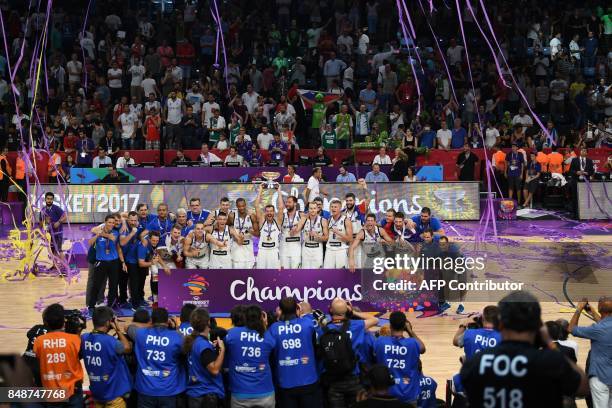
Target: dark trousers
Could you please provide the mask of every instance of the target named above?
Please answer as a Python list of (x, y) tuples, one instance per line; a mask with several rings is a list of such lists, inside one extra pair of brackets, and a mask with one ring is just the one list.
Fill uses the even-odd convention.
[(126, 263), (127, 268), (127, 272), (123, 271), (120, 267), (119, 274), (119, 303), (122, 304), (128, 301), (128, 285), (130, 290), (129, 289), (130, 295), (134, 293), (130, 284), (130, 278), (131, 268), (137, 268), (137, 264), (130, 264)]
[(0, 179), (0, 202), (7, 202), (8, 200), (8, 191), (10, 184), (9, 180), (7, 175), (4, 175), (2, 179), (1, 181)]
[(177, 396), (171, 396), (157, 397), (139, 394), (138, 399), (138, 408), (175, 408), (177, 405)]
[(357, 376), (350, 376), (345, 379), (331, 382), (328, 390), (329, 408), (343, 408), (355, 405), (358, 392), (362, 389)]
[(137, 272), (134, 277), (134, 283), (135, 291), (132, 295), (132, 303), (136, 302), (136, 304), (141, 305), (144, 301), (144, 289), (146, 281), (146, 278), (149, 272), (149, 268), (138, 267)]
[(283, 408), (310, 408), (322, 406), (320, 389), (316, 385), (305, 387), (300, 387), (289, 389), (279, 389), (278, 398), (279, 406)]
[(224, 399), (215, 394), (208, 394), (198, 397), (187, 397), (187, 408), (221, 408), (225, 407)]
[(128, 269), (127, 274), (122, 274), (120, 278), (120, 293), (119, 298), (125, 302), (127, 299), (127, 291), (122, 293), (122, 279), (126, 279), (125, 283), (129, 289), (130, 299), (133, 305), (137, 305), (136, 301), (138, 297), (139, 283), (140, 282), (139, 269), (140, 269), (136, 263), (126, 263)]
[[(95, 265), (94, 274), (94, 284), (92, 293), (95, 294), (102, 288), (106, 279), (108, 279), (108, 286), (109, 286), (107, 298), (107, 306), (112, 307), (117, 300), (120, 264), (118, 259), (110, 261), (97, 261)], [(95, 296), (91, 296), (90, 301), (89, 308), (95, 308)]]

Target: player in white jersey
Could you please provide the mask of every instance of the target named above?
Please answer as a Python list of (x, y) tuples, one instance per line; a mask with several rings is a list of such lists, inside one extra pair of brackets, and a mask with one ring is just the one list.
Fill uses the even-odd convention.
[(261, 184), (255, 202), (256, 215), (259, 228), (259, 241), (257, 259), (257, 269), (280, 269), (280, 257), (279, 253), (281, 229), (279, 225), (282, 221), (284, 205), (280, 183), (277, 188), (277, 203), (278, 211), (276, 212), (273, 205), (266, 205), (263, 212), (261, 208), (261, 200), (265, 185)]
[(175, 224), (170, 232), (162, 242), (163, 244), (158, 247), (158, 252), (160, 256), (169, 269), (177, 269), (177, 264), (181, 264), (183, 260), (183, 253), (184, 237), (181, 236), (181, 225)]
[(333, 200), (330, 204), (330, 208), (331, 216), (328, 222), (329, 228), (329, 236), (327, 242), (325, 257), (323, 267), (327, 269), (344, 268), (348, 267), (348, 245), (353, 241), (352, 229), (352, 225), (348, 218), (341, 213), (341, 202), (338, 200)]
[(253, 213), (248, 210), (246, 201), (243, 197), (236, 200), (236, 206), (237, 210), (232, 211), (229, 218), (229, 222), (243, 238), (242, 244), (238, 244), (237, 241), (233, 241), (231, 251), (233, 269), (252, 269), (254, 265), (255, 261), (253, 246), (253, 235), (257, 235), (258, 227), (256, 218)]
[(320, 269), (323, 265), (323, 243), (327, 241), (328, 237), (328, 221), (319, 215), (319, 208), (315, 201), (308, 203), (308, 215), (301, 220), (298, 229), (302, 232), (303, 236), (301, 269)]
[(209, 269), (232, 269), (232, 263), (231, 250), (234, 240), (239, 246), (244, 242), (243, 237), (238, 234), (235, 228), (227, 224), (228, 215), (220, 210), (217, 215), (215, 224), (211, 233), (217, 242), (210, 245), (210, 252)]
[(216, 223), (217, 218), (219, 214), (219, 213), (223, 212), (224, 213), (229, 217), (231, 204), (229, 198), (225, 197), (221, 197), (220, 204), (219, 208), (214, 210), (213, 215), (214, 222)]
[[(367, 214), (364, 228), (359, 231), (349, 247), (348, 255), (349, 257), (348, 263), (350, 272), (354, 272), (356, 268), (369, 268), (373, 267), (373, 259), (377, 257), (384, 257), (385, 253), (380, 245), (384, 243), (393, 244), (393, 238), (382, 228), (377, 225), (375, 214)], [(356, 255), (357, 251), (363, 253), (361, 257), (362, 263), (358, 263)]]
[(281, 225), (282, 231), (280, 247), (280, 257), (282, 269), (294, 269), (299, 268), (301, 260), (301, 232), (298, 228), (299, 223), (303, 216), (300, 213), (298, 209), (298, 201), (296, 197), (290, 195), (287, 199)]
[[(365, 193), (365, 199), (359, 207), (357, 206), (355, 193), (347, 193), (345, 196), (345, 206), (344, 213), (351, 223), (352, 226), (353, 240), (362, 229), (365, 222), (365, 216), (364, 212), (367, 211), (370, 200), (366, 185), (364, 180), (360, 178), (359, 183)], [(355, 260), (357, 265), (361, 265), (361, 251), (357, 251), (355, 254)], [(365, 211), (361, 211), (360, 206)]]
[(216, 241), (205, 229), (203, 221), (197, 221), (192, 232), (190, 232), (185, 239), (184, 244), (183, 253), (185, 257), (185, 265), (186, 269), (208, 269), (209, 265), (209, 243), (214, 243), (221, 246), (221, 242)]

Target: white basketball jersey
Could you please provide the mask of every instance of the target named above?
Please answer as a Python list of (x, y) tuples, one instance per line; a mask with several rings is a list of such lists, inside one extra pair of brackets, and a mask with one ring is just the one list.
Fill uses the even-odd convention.
[(336, 221), (332, 216), (329, 220), (329, 236), (327, 244), (327, 249), (337, 250), (340, 249), (347, 249), (348, 247), (347, 243), (340, 240), (340, 237), (336, 233), (332, 232), (332, 228), (335, 228), (339, 231), (344, 234), (346, 231), (345, 223), (346, 217), (342, 214)]
[(291, 229), (298, 225), (300, 220), (300, 215), (298, 211), (295, 211), (293, 216), (289, 216), (286, 211), (283, 216), (282, 229), (282, 233), (281, 248), (290, 247), (295, 245), (300, 247), (301, 243), (301, 232), (293, 236), (290, 233)]
[(279, 249), (279, 240), (281, 233), (281, 231), (277, 224), (275, 220), (269, 223), (266, 219), (261, 227), (260, 231), (259, 242), (259, 250), (264, 250)]
[(222, 242), (226, 242), (226, 247), (219, 247), (211, 243), (211, 254), (213, 255), (222, 256), (229, 255), (229, 251), (233, 240), (229, 230), (229, 226), (226, 225), (223, 231), (219, 231), (218, 229), (213, 229), (212, 235), (215, 239)]
[(309, 216), (303, 226), (304, 237), (303, 246), (309, 248), (318, 248), (321, 243), (311, 238), (309, 234), (312, 231), (319, 235), (323, 233), (322, 220), (321, 216), (317, 216), (313, 221)]

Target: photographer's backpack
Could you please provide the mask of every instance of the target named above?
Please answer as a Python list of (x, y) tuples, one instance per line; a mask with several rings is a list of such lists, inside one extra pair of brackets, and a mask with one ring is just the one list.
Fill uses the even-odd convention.
[(357, 360), (352, 347), (352, 343), (350, 335), (347, 331), (349, 327), (349, 322), (347, 319), (340, 328), (325, 326), (322, 334), (319, 340), (320, 354), (325, 370), (325, 374), (332, 379), (339, 379), (351, 375), (355, 367)]

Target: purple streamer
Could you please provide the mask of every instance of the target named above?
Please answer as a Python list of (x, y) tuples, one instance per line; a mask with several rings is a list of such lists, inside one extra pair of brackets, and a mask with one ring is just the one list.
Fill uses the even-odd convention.
[[(483, 13), (489, 29), (491, 31), (492, 37), (500, 52), (500, 54), (507, 68), (515, 86), (522, 100), (526, 105), (530, 112), (533, 117), (548, 138), (552, 137), (551, 136), (547, 128), (541, 121), (528, 102), (526, 97), (517, 82), (513, 74), (511, 69), (504, 56), (498, 41), (496, 37), (485, 6), (483, 0), (480, 0), (480, 4), (483, 10)], [(496, 60), (497, 58), (492, 51), (493, 58)], [(468, 6), (471, 11), (471, 6), (468, 0)], [(484, 31), (483, 34), (484, 37)], [(503, 82), (503, 76), (502, 79)]]
[[(487, 210), (485, 213), (486, 216), (484, 229), (478, 232), (483, 234), (482, 235), (478, 234), (478, 238), (485, 239), (489, 221), (491, 221), (495, 238), (497, 238), (497, 232), (496, 215), (494, 209), (494, 204), (492, 196), (491, 181), (491, 171), (490, 167), (491, 165), (486, 150), (484, 142), (484, 137), (481, 132), (480, 136), (483, 141), (483, 147), (485, 155), (486, 167), (485, 165), (487, 180)], [(467, 62), (470, 81), (474, 95), (476, 98), (476, 93), (473, 78), (468, 50), (468, 45), (466, 40), (460, 7), (459, 0), (455, 0), (457, 9), (457, 13), (462, 37), (464, 44), (466, 55), (466, 62)], [(478, 103), (477, 99), (475, 98), (475, 109), (477, 113), (480, 126), (482, 129), (482, 119), (479, 114)]]
[[(419, 116), (421, 111), (421, 94), (419, 82), (419, 79), (416, 73), (414, 66), (410, 61), (410, 56), (409, 59), (409, 64), (413, 73), (415, 81), (417, 92), (418, 99), (417, 110), (417, 116)], [(400, 0), (396, 0), (396, 2), (399, 14), (399, 21), (406, 41), (407, 43), (409, 37), (405, 23), (403, 22), (402, 13), (402, 9), (400, 6)]]
[(438, 51), (442, 60), (449, 81), (449, 85), (453, 94), (454, 100), (458, 100), (450, 72), (450, 70), (446, 61), (446, 58), (439, 44), (438, 38), (435, 33), (427, 17), (424, 9), (420, 1), (418, 3), (421, 9), (426, 22), (431, 32), (435, 42)]

